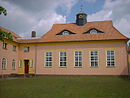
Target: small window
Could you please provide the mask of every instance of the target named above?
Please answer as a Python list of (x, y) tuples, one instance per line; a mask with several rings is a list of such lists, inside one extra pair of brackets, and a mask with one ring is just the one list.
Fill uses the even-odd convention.
[(93, 29), (91, 31), (90, 29), (90, 34), (97, 34), (97, 30)]
[(46, 52), (45, 55), (45, 66), (47, 67), (52, 66), (52, 52)]
[(91, 59), (91, 67), (95, 67), (98, 66), (98, 51), (91, 51), (90, 56), (91, 56), (90, 61)]
[(29, 52), (29, 47), (24, 47), (24, 52)]
[(3, 43), (3, 49), (7, 49), (7, 43)]
[(13, 51), (16, 51), (16, 47), (17, 46), (13, 45)]
[(33, 67), (33, 60), (28, 61), (30, 62), (30, 67)]
[(60, 66), (63, 67), (67, 66), (67, 61), (66, 52), (60, 52)]
[(8, 59), (4, 58), (2, 60), (2, 68), (3, 70), (6, 69), (7, 65), (7, 60)]
[(13, 58), (12, 63), (12, 70), (15, 70), (16, 68), (16, 62)]
[(22, 62), (23, 64), (22, 60), (19, 60), (19, 68), (23, 67), (22, 66)]
[(69, 31), (64, 31), (63, 30), (62, 35), (70, 35)]
[(75, 66), (79, 67), (82, 66), (82, 51), (75, 51)]
[(112, 67), (116, 66), (115, 65), (115, 51), (111, 50), (108, 50), (107, 53), (107, 66)]

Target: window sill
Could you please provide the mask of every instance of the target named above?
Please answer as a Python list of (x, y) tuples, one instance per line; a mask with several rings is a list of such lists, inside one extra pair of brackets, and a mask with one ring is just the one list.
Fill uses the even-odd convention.
[(74, 68), (82, 68), (82, 66), (74, 66)]
[(61, 68), (67, 68), (67, 66), (58, 66)]
[(99, 66), (90, 66), (90, 68), (99, 68)]
[(105, 68), (115, 68), (115, 66), (108, 66)]
[(7, 48), (2, 48), (5, 50), (7, 50)]
[(44, 68), (52, 68), (52, 66), (44, 66)]
[(3, 69), (1, 70), (5, 70), (7, 69)]

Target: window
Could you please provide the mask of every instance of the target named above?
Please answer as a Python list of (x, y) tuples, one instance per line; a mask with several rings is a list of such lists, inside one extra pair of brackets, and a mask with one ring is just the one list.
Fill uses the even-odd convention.
[(107, 66), (113, 67), (114, 65), (115, 67), (115, 51), (111, 50), (108, 50), (107, 53)]
[(15, 70), (16, 66), (16, 62), (13, 58), (12, 63), (12, 69)]
[(98, 66), (98, 51), (91, 51), (91, 55), (90, 53), (91, 57), (90, 60), (91, 58), (91, 66), (94, 67)]
[(22, 60), (19, 60), (19, 66), (21, 69), (22, 65)]
[(66, 52), (60, 52), (60, 65), (61, 67), (65, 67), (67, 65), (67, 61), (66, 58), (67, 60), (66, 56)]
[(3, 58), (2, 61), (2, 67), (3, 71), (5, 68), (6, 70), (7, 62), (6, 58)]
[(13, 51), (16, 51), (16, 46), (13, 45)]
[(46, 56), (45, 59), (45, 66), (47, 67), (52, 66), (52, 52), (46, 52), (45, 55)]
[(75, 51), (75, 66), (82, 66), (82, 52), (80, 51)]
[(30, 67), (33, 67), (33, 60), (28, 61), (30, 62)]
[(29, 47), (24, 47), (24, 52), (29, 52)]
[(97, 30), (93, 29), (91, 31), (90, 29), (90, 34), (97, 34)]
[(3, 43), (3, 49), (7, 49), (7, 43)]
[(64, 31), (63, 30), (62, 35), (69, 35), (70, 34), (69, 31)]

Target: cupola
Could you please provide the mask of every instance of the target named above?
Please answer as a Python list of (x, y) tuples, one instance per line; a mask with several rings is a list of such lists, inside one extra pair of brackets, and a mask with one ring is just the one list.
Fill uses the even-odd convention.
[(86, 24), (87, 22), (87, 14), (86, 14), (82, 12), (81, 12), (77, 14), (76, 17), (76, 23), (78, 26), (82, 26)]

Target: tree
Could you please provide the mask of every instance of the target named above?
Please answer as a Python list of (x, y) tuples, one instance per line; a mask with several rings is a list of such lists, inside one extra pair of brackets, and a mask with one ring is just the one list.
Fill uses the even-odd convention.
[(0, 30), (0, 40), (4, 42), (5, 39), (7, 39), (11, 41), (13, 41), (13, 40), (12, 36), (10, 32), (6, 32), (2, 30)]
[(0, 15), (3, 14), (6, 16), (7, 15), (7, 11), (4, 7), (0, 6)]

